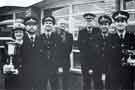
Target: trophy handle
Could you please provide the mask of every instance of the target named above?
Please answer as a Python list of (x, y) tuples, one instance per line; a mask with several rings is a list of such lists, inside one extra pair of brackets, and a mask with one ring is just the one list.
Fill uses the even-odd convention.
[(15, 66), (14, 68), (13, 61), (13, 56), (10, 56), (9, 66), (11, 67), (11, 71), (14, 70)]

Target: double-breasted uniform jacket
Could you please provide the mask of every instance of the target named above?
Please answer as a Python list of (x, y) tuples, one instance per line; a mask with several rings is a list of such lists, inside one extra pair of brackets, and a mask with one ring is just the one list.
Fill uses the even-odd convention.
[(92, 73), (92, 77), (93, 75), (94, 77), (98, 75), (95, 73), (96, 69), (95, 67), (96, 63), (96, 59), (97, 55), (94, 47), (95, 46), (94, 35), (98, 33), (99, 33), (99, 28), (94, 28), (92, 26), (90, 31), (86, 28), (85, 28), (80, 31), (79, 32), (78, 41), (78, 45), (80, 52), (81, 68), (83, 77), (83, 81), (84, 85), (83, 83), (84, 87), (83, 85), (84, 90), (87, 90), (91, 88), (90, 84), (91, 82), (91, 77), (90, 79), (91, 75), (89, 73), (89, 71), (90, 69), (94, 71), (94, 76)]
[(59, 37), (60, 40), (57, 41), (56, 56), (56, 58), (58, 66), (63, 68), (64, 69), (69, 70), (70, 66), (70, 54), (72, 50), (73, 41), (73, 37), (71, 33), (70, 35), (70, 33), (65, 31), (63, 35), (64, 35), (62, 38), (60, 34)]
[(45, 63), (41, 63), (45, 66), (44, 71), (46, 77), (47, 77), (51, 75), (52, 74), (56, 73), (57, 69), (58, 65), (57, 67), (56, 54), (56, 46), (57, 48), (56, 43), (58, 39), (58, 35), (54, 32), (52, 32), (49, 38), (45, 33), (41, 35), (41, 44), (42, 42), (41, 46), (40, 55), (41, 53), (41, 58), (44, 62)]
[(99, 28), (92, 28), (92, 33), (90, 30), (90, 33), (87, 29), (87, 28), (82, 29), (84, 30), (79, 31), (78, 42), (78, 46), (80, 51), (81, 63), (81, 64), (86, 66), (87, 64), (89, 68), (90, 66), (92, 68), (95, 62), (95, 60), (94, 60), (96, 56), (95, 57), (96, 53), (95, 55), (95, 50), (93, 50), (94, 42), (94, 36), (93, 38), (94, 34), (100, 33), (99, 32)]
[(119, 38), (121, 37), (117, 34), (118, 33), (114, 34), (113, 38), (112, 38), (114, 42), (113, 42), (115, 46), (114, 48), (115, 52), (113, 55), (116, 55), (113, 57), (117, 59), (118, 60), (113, 60), (112, 63), (113, 66), (114, 64), (115, 68), (116, 68), (124, 66), (129, 66), (125, 64), (128, 62), (126, 61), (127, 59), (126, 51), (129, 50), (134, 50), (135, 46), (134, 47), (135, 44), (134, 43), (135, 37), (133, 33), (127, 32), (126, 31), (125, 36), (122, 37), (124, 38)]
[(94, 44), (95, 42), (95, 48), (94, 46), (97, 56), (96, 63), (97, 61), (96, 65), (96, 69), (97, 67), (98, 72), (105, 73), (106, 73), (106, 74), (110, 72), (110, 65), (111, 63), (110, 62), (113, 57), (112, 58), (113, 50), (113, 46), (114, 48), (112, 38), (112, 34), (108, 33), (105, 35), (102, 34), (102, 33), (98, 33), (100, 34), (96, 34), (94, 37), (94, 42), (95, 40)]
[(126, 31), (125, 34), (126, 35), (122, 37), (124, 38), (120, 38), (120, 37), (117, 32), (116, 34), (115, 34), (113, 39), (114, 41), (115, 46), (114, 49), (113, 59), (111, 63), (113, 64), (111, 64), (112, 74), (113, 72), (112, 77), (113, 77), (117, 79), (120, 79), (120, 82), (122, 82), (122, 87), (125, 87), (125, 89), (131, 89), (133, 86), (133, 82), (132, 84), (133, 78), (133, 74), (134, 70), (132, 66), (131, 66), (127, 63), (128, 53), (127, 55), (127, 50), (134, 50), (135, 48), (135, 37), (133, 33)]
[(23, 59), (22, 66), (22, 76), (23, 74), (22, 79), (22, 87), (25, 88), (32, 88), (34, 84), (35, 83), (42, 78), (42, 76), (41, 78), (42, 74), (40, 74), (40, 69), (42, 72), (42, 68), (44, 67), (40, 66), (42, 62), (41, 63), (40, 54), (40, 37), (38, 36), (35, 37), (35, 41), (33, 43), (28, 36), (27, 32), (24, 37), (24, 42), (22, 48), (22, 61)]

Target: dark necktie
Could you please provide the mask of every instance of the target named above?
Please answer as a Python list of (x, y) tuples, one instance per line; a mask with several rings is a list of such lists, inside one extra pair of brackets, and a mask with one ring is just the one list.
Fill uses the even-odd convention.
[(30, 38), (32, 43), (33, 41), (34, 43), (34, 38), (33, 37)]
[(120, 39), (123, 39), (123, 34), (120, 34)]
[(105, 34), (103, 34), (103, 39), (105, 39)]
[(34, 44), (34, 39), (35, 38), (31, 37), (32, 47), (36, 46)]

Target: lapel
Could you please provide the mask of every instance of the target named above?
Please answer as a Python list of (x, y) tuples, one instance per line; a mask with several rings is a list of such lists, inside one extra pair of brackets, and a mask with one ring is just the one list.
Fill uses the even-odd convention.
[(124, 37), (124, 40), (127, 40), (129, 37), (129, 33), (127, 31)]
[(36, 47), (38, 43), (38, 36), (37, 35), (35, 36), (34, 47)]
[(26, 37), (26, 42), (28, 46), (30, 46), (35, 47), (37, 43), (38, 39), (37, 35), (36, 34), (35, 39), (33, 43), (28, 35)]
[(99, 36), (96, 38), (102, 42), (104, 39), (105, 41), (105, 39), (101, 33), (98, 33), (100, 34), (96, 34)]

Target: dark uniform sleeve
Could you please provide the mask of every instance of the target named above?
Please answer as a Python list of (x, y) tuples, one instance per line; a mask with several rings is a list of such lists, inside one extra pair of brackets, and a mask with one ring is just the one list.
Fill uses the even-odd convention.
[(66, 48), (68, 54), (70, 54), (72, 50), (73, 41), (73, 37), (72, 34), (68, 34), (66, 45), (67, 45)]
[(79, 31), (78, 40), (78, 46), (80, 51), (85, 51), (85, 46), (87, 42), (85, 38), (84, 37), (86, 36), (83, 35), (83, 31)]

